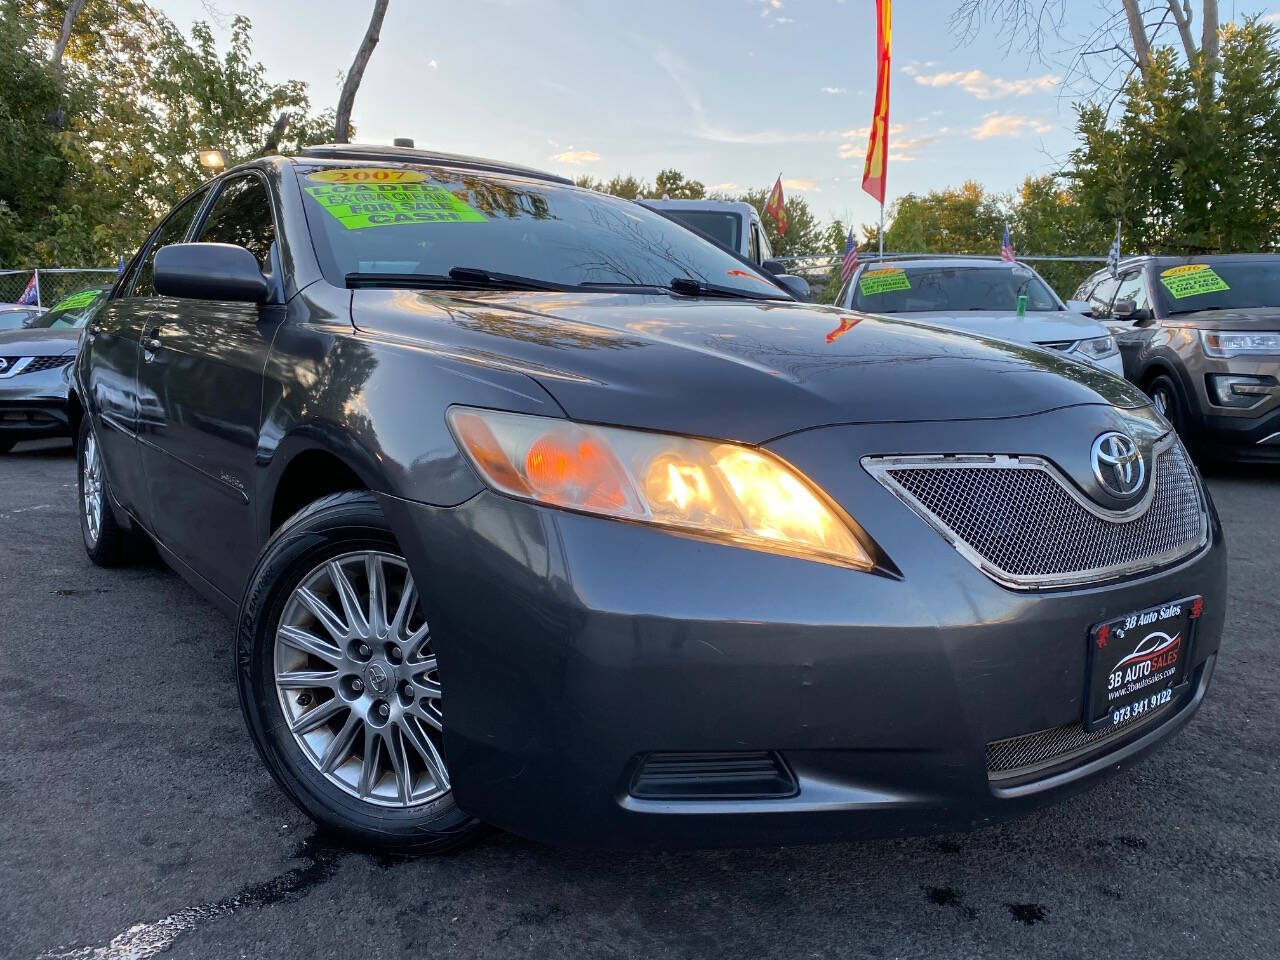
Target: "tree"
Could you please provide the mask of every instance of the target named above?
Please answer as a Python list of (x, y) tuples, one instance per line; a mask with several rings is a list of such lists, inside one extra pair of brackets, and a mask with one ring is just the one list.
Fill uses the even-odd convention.
[(1096, 221), (1122, 223), (1126, 248), (1147, 252), (1189, 252), (1276, 249), (1280, 244), (1280, 54), (1275, 27), (1252, 19), (1223, 29), (1220, 48), (1221, 84), (1207, 91), (1203, 70), (1182, 62), (1171, 48), (1154, 49), (1146, 72), (1128, 82), (1120, 98), (1121, 112), (1115, 123), (1109, 125), (1105, 108), (1097, 102), (1081, 105), (1078, 120), (1079, 145), (1072, 155), (1072, 175), (1082, 202)]
[(350, 118), (356, 96), (366, 68), (373, 51), (380, 39), (380, 31), (388, 6), (388, 0), (375, 0), (369, 24), (341, 89), (334, 120), (333, 143), (347, 143), (351, 132)]
[(641, 197), (653, 195), (653, 190), (648, 183), (629, 174), (625, 176), (616, 175), (607, 182), (595, 180), (587, 174), (575, 179), (575, 183), (579, 186), (626, 199), (634, 200)]
[(885, 233), (886, 250), (894, 251), (983, 254), (998, 253), (1002, 234), (1011, 212), (1008, 198), (992, 195), (974, 181), (967, 181), (959, 187), (930, 192), (924, 195), (908, 194), (898, 199), (890, 209), (891, 223)]
[[(1101, 4), (1102, 18), (1081, 42), (1068, 41), (1065, 51), (1068, 82), (1080, 87), (1092, 99), (1105, 99), (1116, 93), (1135, 75), (1145, 76), (1155, 67), (1154, 53), (1171, 30), (1175, 30), (1186, 65), (1200, 71), (1211, 89), (1219, 76), (1219, 9), (1217, 0), (1199, 0), (1200, 38), (1195, 36), (1196, 13), (1190, 0), (1106, 0)], [(987, 22), (993, 24), (1009, 49), (1019, 47), (1044, 61), (1052, 58), (1045, 55), (1053, 40), (1062, 40), (1067, 20), (1067, 0), (961, 0), (951, 18), (952, 27), (963, 40), (971, 40)]]
[[(217, 146), (226, 149), (233, 163), (258, 154), (274, 138), (286, 149), (324, 140), (333, 125), (329, 115), (312, 115), (305, 85), (298, 82), (268, 83), (263, 66), (253, 58), (250, 21), (236, 17), (227, 50), (219, 52), (207, 24), (195, 23), (189, 37), (162, 14), (134, 0), (87, 3), (64, 46), (61, 79), (52, 63), (68, 8), (52, 3), (3, 4), (0, 15), (7, 42), (0, 56), (0, 261), (6, 264), (114, 262), (118, 254), (132, 252), (159, 216), (207, 176), (196, 161), (199, 148)], [(65, 111), (65, 132), (54, 131), (45, 120), (55, 108)], [(282, 113), (291, 118), (287, 134), (279, 124)]]
[(706, 193), (705, 186), (699, 181), (685, 178), (684, 174), (674, 169), (665, 169), (660, 171), (655, 179), (653, 195), (659, 198), (680, 199), (702, 199)]

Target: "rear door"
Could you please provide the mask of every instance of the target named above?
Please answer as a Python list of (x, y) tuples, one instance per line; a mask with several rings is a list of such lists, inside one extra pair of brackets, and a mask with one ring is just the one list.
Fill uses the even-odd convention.
[[(232, 600), (237, 600), (257, 549), (250, 505), (251, 478), (260, 426), (263, 374), (272, 338), (283, 308), (243, 303), (161, 297), (145, 331), (138, 379), (144, 393), (157, 397), (157, 417), (144, 421), (140, 446), (156, 534), (164, 546), (184, 564)], [(226, 179), (191, 240), (238, 244), (252, 251), (265, 273), (273, 273), (276, 220), (267, 180), (255, 171)]]
[(87, 325), (81, 359), (82, 381), (88, 395), (88, 409), (103, 458), (113, 494), (120, 503), (150, 528), (147, 494), (136, 441), (142, 418), (153, 414), (157, 398), (140, 394), (137, 380), (142, 332), (157, 304), (151, 277), (155, 252), (160, 246), (184, 240), (207, 194), (202, 189), (178, 206), (155, 230), (121, 281), (119, 295), (105, 304)]

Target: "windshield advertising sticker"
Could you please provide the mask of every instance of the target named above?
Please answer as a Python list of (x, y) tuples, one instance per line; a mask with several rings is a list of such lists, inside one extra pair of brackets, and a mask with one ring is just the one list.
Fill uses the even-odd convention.
[(1129, 614), (1095, 626), (1090, 632), (1089, 654), (1090, 672), (1085, 728), (1090, 731), (1127, 723), (1170, 703), (1186, 680), (1193, 629), (1203, 610), (1203, 598), (1190, 597)]
[(351, 230), (409, 224), (475, 222), (486, 222), (486, 217), (445, 188), (434, 185), (412, 182), (338, 183), (304, 187), (306, 191), (346, 229)]
[(326, 183), (398, 183), (421, 182), (427, 180), (427, 175), (421, 171), (368, 167), (362, 168), (347, 168), (316, 171), (307, 175), (308, 181)]
[(1175, 299), (1181, 299), (1204, 294), (1230, 290), (1229, 286), (1208, 264), (1191, 264), (1165, 270), (1161, 274), (1161, 281)]
[(871, 296), (911, 289), (905, 270), (893, 268), (865, 272), (859, 279), (859, 288), (862, 296)]
[(103, 295), (103, 291), (97, 290), (84, 290), (69, 296), (55, 305), (52, 309), (57, 310), (64, 310), (77, 308), (86, 306), (93, 302), (98, 297)]

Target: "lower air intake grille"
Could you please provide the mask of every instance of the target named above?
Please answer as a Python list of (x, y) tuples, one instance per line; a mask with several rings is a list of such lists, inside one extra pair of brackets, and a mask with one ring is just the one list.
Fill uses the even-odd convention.
[(1015, 588), (1048, 587), (1102, 581), (1171, 564), (1193, 553), (1207, 541), (1207, 514), (1198, 481), (1180, 444), (1171, 435), (1156, 445), (1149, 498), (1127, 514), (1111, 513), (1089, 502), (1055, 467), (1039, 457), (978, 456), (869, 458), (865, 463), (874, 476), (958, 547), (961, 553), (995, 579)]
[(1082, 724), (1076, 723), (988, 743), (985, 751), (989, 780), (999, 780), (1026, 777), (1071, 759), (1103, 751), (1107, 744), (1140, 727), (1145, 726), (1166, 714), (1177, 706), (1177, 699), (1139, 717), (1111, 727), (1091, 732), (1086, 731)]
[(755, 752), (710, 752), (652, 753), (645, 756), (632, 781), (630, 795), (641, 799), (682, 800), (769, 799), (793, 796), (799, 791), (794, 777), (779, 756), (771, 751)]

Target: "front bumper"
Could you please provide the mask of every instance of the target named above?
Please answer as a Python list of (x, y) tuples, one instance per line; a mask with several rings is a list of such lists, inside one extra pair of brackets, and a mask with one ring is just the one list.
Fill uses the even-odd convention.
[(0, 378), (0, 436), (7, 439), (30, 440), (69, 435), (67, 365), (30, 372), (23, 370), (12, 376)]
[[(458, 804), (488, 822), (535, 839), (564, 844), (615, 847), (761, 845), (962, 829), (1013, 815), (1091, 784), (1142, 755), (1182, 726), (1200, 705), (1218, 652), (1225, 596), (1225, 550), (1215, 515), (1207, 548), (1169, 570), (1128, 582), (1036, 595), (1008, 590), (989, 580), (879, 485), (855, 467), (841, 492), (821, 478), (901, 568), (901, 577), (866, 573), (688, 539), (645, 527), (545, 509), (484, 493), (452, 509), (383, 499), (423, 591), (445, 688), (446, 748)], [(991, 775), (986, 750), (992, 742), (1081, 723), (1085, 690), (1087, 630), (1100, 621), (1194, 593), (1206, 598), (1188, 668), (1189, 690), (1160, 714), (1062, 762), (1013, 779)], [(672, 800), (633, 789), (638, 767), (653, 753), (771, 756), (794, 778), (796, 789), (753, 798)]]

